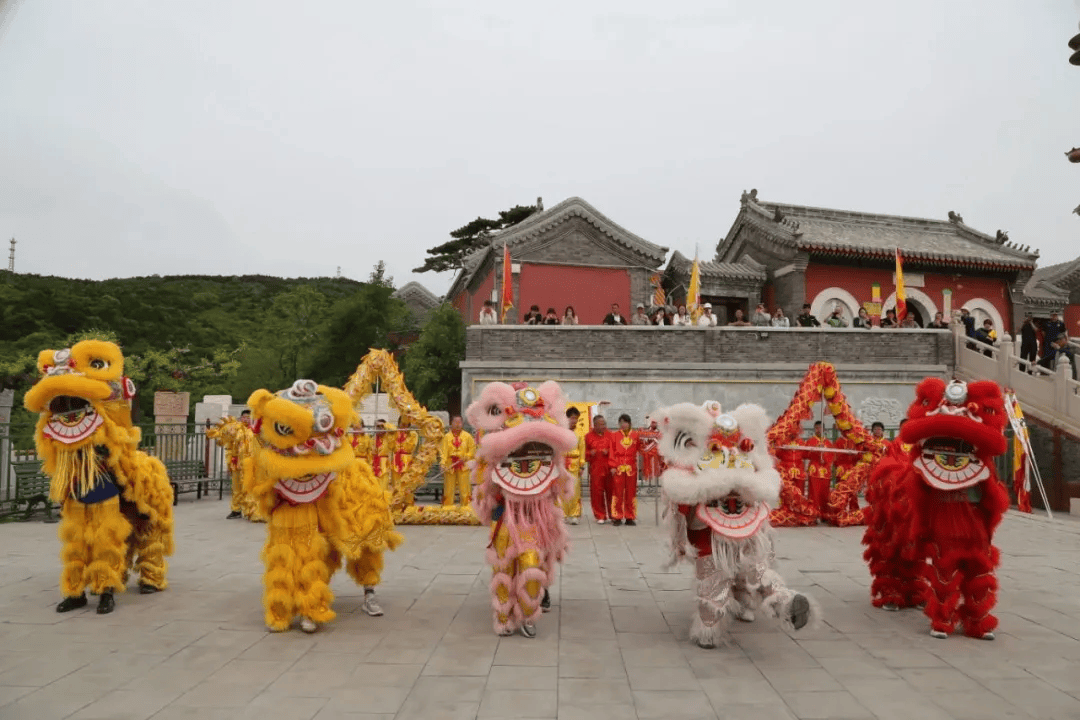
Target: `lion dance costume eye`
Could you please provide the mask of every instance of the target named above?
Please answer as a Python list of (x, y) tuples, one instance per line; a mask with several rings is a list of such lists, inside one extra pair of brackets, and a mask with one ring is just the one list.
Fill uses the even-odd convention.
[(566, 401), (558, 384), (548, 381), (536, 388), (521, 384), (490, 383), (465, 412), (469, 423), (484, 433), (476, 453), (477, 462), (473, 466), (473, 483), (478, 485), (472, 505), (481, 522), (492, 525), (486, 557), (493, 570), (491, 589), (495, 633), (506, 636), (520, 628), (525, 637), (535, 637), (534, 622), (543, 611), (549, 585), (553, 582), (555, 563), (561, 562), (569, 548), (559, 501), (573, 497), (573, 480), (566, 468), (565, 455), (579, 445), (576, 434), (565, 426)]
[(259, 503), (259, 514), (267, 519), (268, 533), (262, 556), (265, 564), (264, 585), (265, 624), (272, 631), (285, 631), (297, 617), (304, 632), (314, 632), (318, 625), (334, 618), (329, 580), (344, 560), (346, 571), (359, 584), (371, 589), (380, 582), (384, 551), (396, 548), (403, 538), (394, 530), (388, 496), (366, 463), (357, 458), (345, 438), (346, 430), (358, 421), (347, 393), (306, 380), (299, 380), (290, 388), (274, 393), (258, 389), (246, 402), (253, 412), (254, 449), (243, 472), (244, 490)]
[(62, 568), (60, 583), (63, 598), (56, 610), (63, 613), (87, 605), (86, 588), (99, 596), (98, 614), (110, 613), (115, 607), (114, 593), (124, 590), (130, 569), (138, 571), (140, 592), (151, 593), (166, 589), (167, 556), (173, 554), (173, 492), (163, 463), (138, 450), (141, 434), (131, 423), (130, 403), (135, 394), (135, 384), (123, 375), (124, 359), (119, 347), (109, 342), (85, 340), (68, 349), (41, 351), (37, 362), (41, 377), (25, 396), (24, 407), (40, 415), (34, 439), (45, 471), (51, 477), (50, 499), (62, 505), (60, 530)]
[(931, 619), (931, 636), (944, 639), (960, 625), (967, 636), (992, 640), (999, 621), (992, 614), (998, 586), (994, 570), (1001, 556), (992, 543), (993, 534), (1009, 505), (1008, 491), (997, 475), (992, 459), (1006, 450), (1004, 400), (1000, 387), (989, 381), (967, 383), (928, 378), (920, 383), (899, 437), (903, 445), (880, 462), (870, 480), (867, 497), (872, 499), (869, 522), (862, 541), (872, 577), (871, 592), (873, 605), (893, 611), (925, 603), (925, 614)]
[(732, 618), (751, 622), (758, 608), (798, 630), (819, 617), (817, 606), (808, 596), (790, 590), (775, 569), (775, 555), (769, 518), (770, 508), (778, 503), (781, 480), (767, 449), (765, 411), (757, 405), (741, 405), (732, 413), (723, 413), (718, 402), (710, 401), (701, 406), (682, 403), (649, 415), (658, 422), (660, 453), (666, 466), (660, 480), (665, 505), (664, 523), (669, 539), (669, 569), (683, 559), (696, 563), (697, 612), (692, 616), (690, 636), (701, 648), (712, 648), (722, 639)]

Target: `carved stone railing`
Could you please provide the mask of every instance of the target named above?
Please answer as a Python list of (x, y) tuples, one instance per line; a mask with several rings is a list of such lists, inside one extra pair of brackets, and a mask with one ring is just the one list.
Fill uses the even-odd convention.
[[(1067, 356), (1059, 357), (1054, 371), (1028, 362), (1020, 358), (1020, 338), (1013, 339), (1006, 333), (994, 347), (976, 342), (957, 331), (955, 335), (957, 375), (967, 380), (988, 379), (1014, 391), (1025, 413), (1048, 426), (1060, 428), (1074, 437), (1080, 438), (1080, 384), (1073, 379), (1073, 371)], [(975, 350), (968, 346), (975, 345)]]

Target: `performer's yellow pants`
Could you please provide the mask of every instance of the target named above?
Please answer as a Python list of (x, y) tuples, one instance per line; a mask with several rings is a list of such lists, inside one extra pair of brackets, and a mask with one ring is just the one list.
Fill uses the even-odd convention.
[(154, 525), (148, 520), (137, 517), (133, 505), (123, 504), (125, 510), (133, 529), (127, 545), (124, 579), (125, 583), (127, 579), (127, 569), (133, 567), (139, 575), (139, 584), (152, 587), (163, 591), (168, 585), (166, 578), (168, 567), (166, 559), (166, 544), (169, 540), (161, 528)]
[(242, 512), (241, 501), (242, 490), (241, 479), (241, 472), (238, 470), (232, 470), (230, 474), (231, 476), (231, 493), (230, 510), (233, 512)]
[(581, 478), (574, 476), (574, 493), (571, 498), (561, 502), (565, 517), (580, 517), (582, 510), (581, 500), (582, 498)]
[(69, 497), (63, 504), (61, 521), (58, 532), (62, 545), (61, 554), (62, 568), (59, 586), (64, 597), (78, 597), (88, 588), (98, 595), (107, 590), (121, 592), (124, 588), (123, 578), (126, 567), (128, 537), (132, 534), (132, 525), (121, 511), (119, 496), (99, 503), (85, 504)]
[(450, 470), (444, 471), (444, 483), (442, 505), (454, 505), (455, 489), (460, 496), (462, 505), (468, 505), (471, 501), (471, 489), (470, 474), (468, 470), (464, 469), (460, 470)]
[[(285, 504), (274, 510), (269, 519), (267, 540), (262, 555), (265, 564), (264, 587), (265, 623), (274, 631), (286, 630), (296, 616), (306, 617), (318, 623), (328, 622), (337, 616), (330, 607), (334, 597), (329, 587), (330, 576), (341, 566), (341, 556), (320, 529), (320, 515), (326, 515), (329, 497), (325, 496), (315, 502), (293, 506)], [(373, 587), (379, 583), (383, 562), (382, 553), (366, 551), (361, 557), (346, 563), (346, 570), (358, 585)]]
[(496, 533), (491, 542), (493, 579), (491, 583), (492, 603), (494, 611), (494, 627), (497, 633), (515, 629), (522, 622), (533, 622), (542, 612), (540, 607), (548, 575), (542, 566), (540, 554), (537, 549), (534, 534), (526, 529), (513, 544), (506, 526), (493, 523), (492, 533)]

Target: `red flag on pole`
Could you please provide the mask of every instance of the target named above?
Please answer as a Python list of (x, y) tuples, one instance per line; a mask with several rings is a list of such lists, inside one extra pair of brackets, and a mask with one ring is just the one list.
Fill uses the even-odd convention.
[(508, 312), (513, 306), (512, 270), (511, 265), (511, 260), (508, 246), (504, 241), (502, 289), (501, 304), (501, 317), (500, 322), (505, 325), (505, 319)]

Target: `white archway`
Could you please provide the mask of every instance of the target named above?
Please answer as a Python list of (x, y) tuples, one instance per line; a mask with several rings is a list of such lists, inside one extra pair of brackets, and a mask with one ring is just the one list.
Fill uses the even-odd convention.
[(811, 314), (823, 321), (826, 316), (831, 314), (835, 306), (839, 305), (843, 310), (842, 314), (849, 322), (858, 315), (858, 311), (862, 306), (852, 294), (840, 287), (830, 287), (818, 293), (811, 304)]
[(961, 307), (966, 308), (975, 320), (975, 328), (981, 327), (984, 321), (989, 318), (992, 322), (996, 333), (1000, 339), (1005, 331), (1003, 320), (1000, 314), (993, 304), (987, 300), (982, 298), (975, 298), (964, 303)]
[[(906, 300), (907, 304), (914, 304), (918, 309), (924, 320), (924, 325), (931, 323), (939, 310), (933, 299), (925, 293), (915, 288), (905, 288)], [(896, 305), (896, 294), (894, 291), (885, 301), (882, 306), (882, 312), (883, 316), (890, 309), (895, 309)]]

